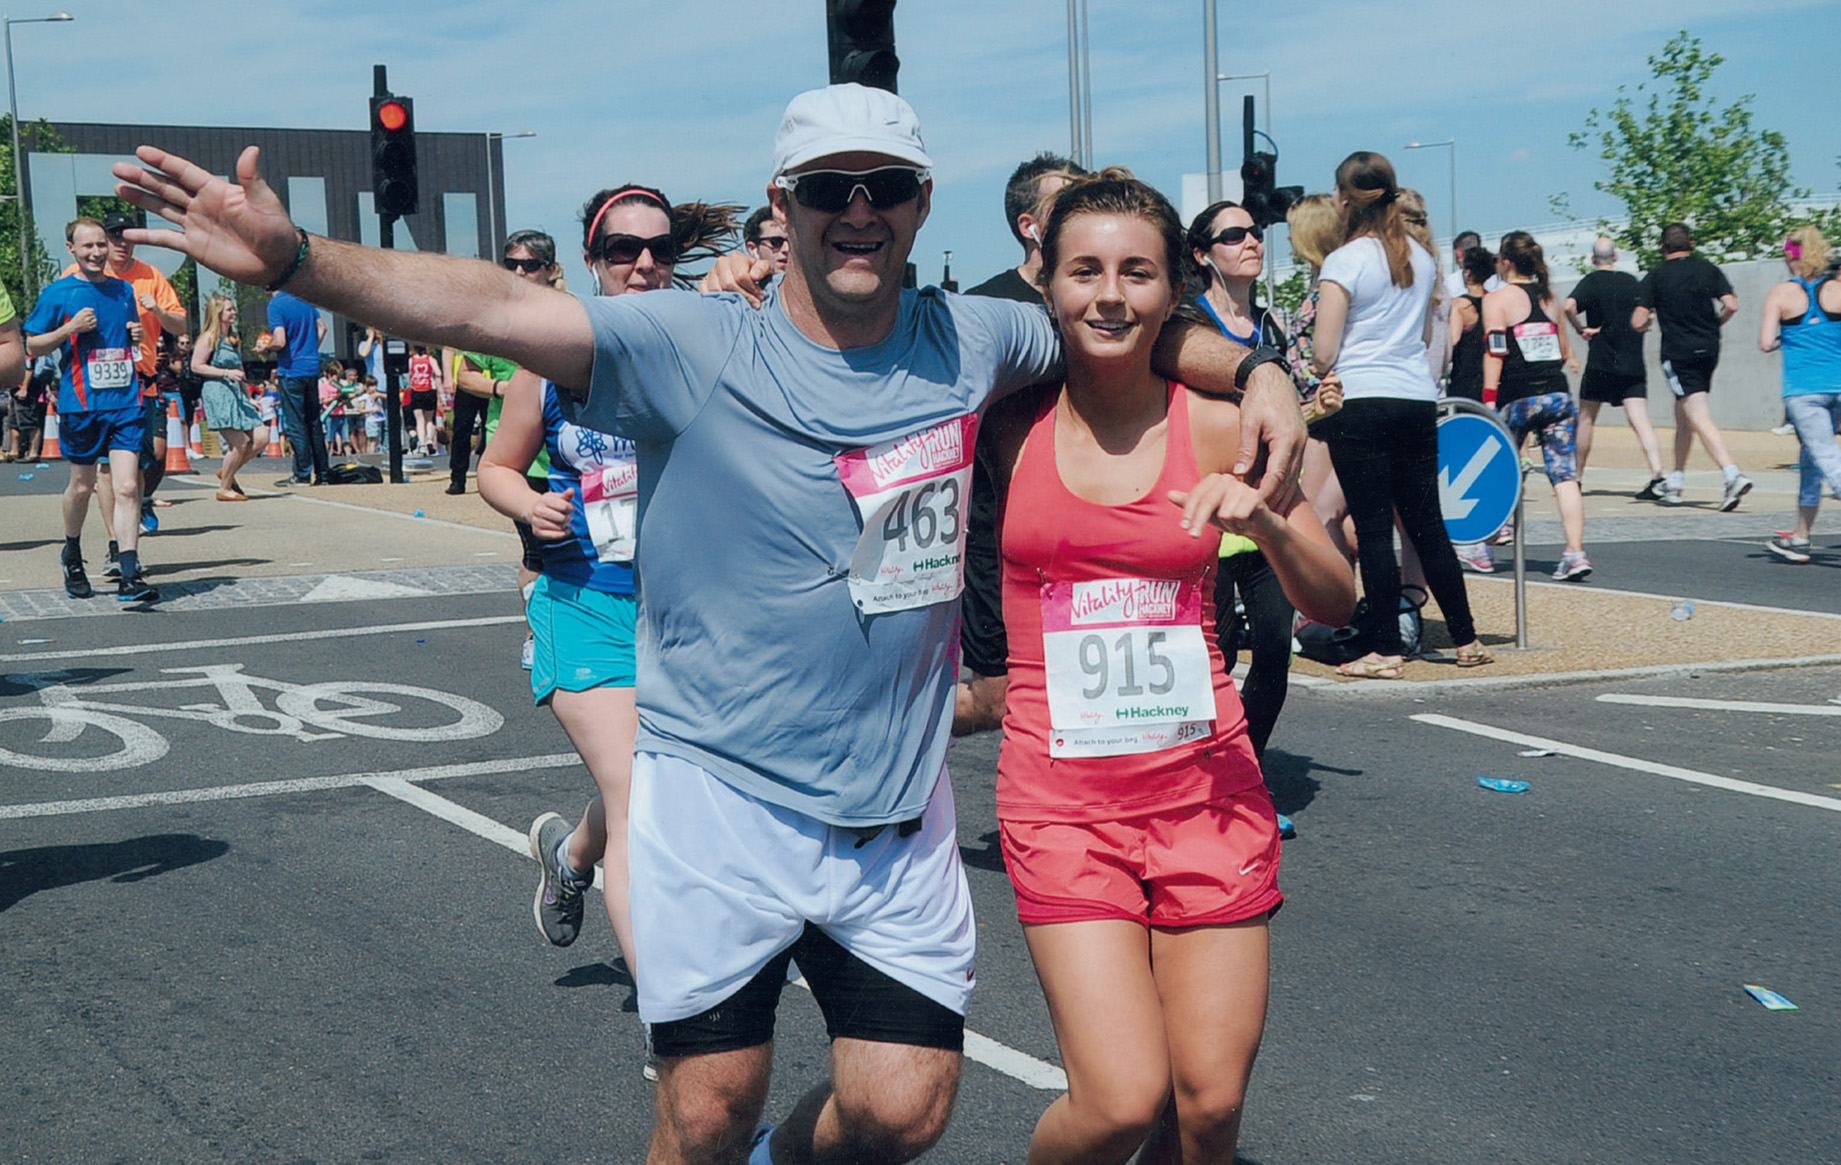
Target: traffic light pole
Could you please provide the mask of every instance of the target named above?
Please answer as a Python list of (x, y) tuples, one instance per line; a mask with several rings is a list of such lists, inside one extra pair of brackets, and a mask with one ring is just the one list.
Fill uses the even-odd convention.
[[(383, 373), (386, 401), (386, 439), (388, 450), (389, 479), (392, 484), (404, 484), (407, 480), (403, 467), (401, 388), (398, 376), (391, 369), (387, 337), (379, 337), (384, 346), (383, 360), (379, 363)], [(394, 225), (397, 217), (383, 206), (377, 205), (380, 228), (380, 247), (386, 250), (394, 250)], [(377, 63), (374, 67), (374, 107), (377, 100), (390, 98), (385, 65)]]
[[(384, 338), (385, 356), (382, 363), (386, 387), (386, 439), (388, 448), (389, 480), (396, 485), (406, 483), (407, 479), (403, 469), (403, 450), (401, 436), (402, 416), (400, 383), (397, 374), (391, 370), (388, 349), (388, 340)], [(394, 217), (380, 213), (380, 248), (394, 250)]]

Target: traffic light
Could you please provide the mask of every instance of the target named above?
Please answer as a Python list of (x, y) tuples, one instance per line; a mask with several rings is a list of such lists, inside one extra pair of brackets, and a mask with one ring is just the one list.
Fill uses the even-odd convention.
[(853, 82), (896, 92), (899, 60), (896, 55), (893, 15), (897, 0), (826, 0), (830, 82), (834, 84)]
[(419, 207), (419, 196), (414, 129), (413, 100), (388, 94), (371, 97), (371, 124), (373, 168), (373, 188), (375, 208), (380, 215), (398, 218), (416, 213)]
[(1241, 204), (1258, 226), (1265, 227), (1284, 220), (1289, 209), (1304, 196), (1302, 186), (1276, 187), (1276, 145), (1273, 152), (1255, 151), (1254, 146), (1254, 99), (1250, 95), (1245, 98), (1243, 110), (1244, 161), (1241, 170), (1243, 185)]

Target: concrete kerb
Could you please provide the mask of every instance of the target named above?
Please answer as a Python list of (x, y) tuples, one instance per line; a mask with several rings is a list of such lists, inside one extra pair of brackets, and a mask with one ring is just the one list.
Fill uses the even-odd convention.
[(1841, 653), (1815, 656), (1663, 664), (1602, 670), (1526, 674), (1429, 681), (1338, 680), (1292, 674), (1290, 684), (1313, 693), (1355, 697), (1426, 696), (1463, 691), (1509, 690), (1554, 685), (1567, 685), (1629, 679), (1641, 679), (1672, 675), (1753, 671), (1795, 667), (1841, 665)]

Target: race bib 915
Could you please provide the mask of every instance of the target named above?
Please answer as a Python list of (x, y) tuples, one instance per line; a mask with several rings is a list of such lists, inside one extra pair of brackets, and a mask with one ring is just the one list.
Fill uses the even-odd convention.
[(967, 504), (978, 417), (968, 414), (887, 444), (837, 455), (834, 459), (839, 475), (854, 504), (863, 527), (851, 563), (848, 584), (857, 608), (870, 615), (954, 601), (962, 589)]
[(1201, 625), (1202, 601), (1199, 582), (1190, 580), (1121, 578), (1082, 582), (1050, 582), (1040, 592), (1047, 693), (1051, 724), (1050, 757), (1096, 757), (1161, 751), (1211, 734), (1216, 708), (1209, 656)]

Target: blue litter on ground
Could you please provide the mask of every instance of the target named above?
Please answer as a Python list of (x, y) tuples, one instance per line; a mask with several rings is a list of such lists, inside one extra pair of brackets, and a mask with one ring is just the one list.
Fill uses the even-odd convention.
[(414, 517), (421, 518), (425, 516), (423, 510), (418, 510), (414, 512)]
[(1779, 993), (1757, 985), (1744, 984), (1744, 990), (1769, 1010), (1798, 1010), (1797, 1006)]
[(18, 475), (18, 480), (25, 481), (30, 481), (34, 479), (35, 473), (22, 473)]
[(1475, 779), (1479, 787), (1488, 790), (1506, 793), (1524, 793), (1529, 791), (1530, 785), (1524, 781), (1502, 779), (1479, 776)]
[(425, 644), (426, 640), (420, 638), (415, 641), (418, 644)]
[(40, 462), (35, 465), (35, 469), (48, 469), (51, 467), (49, 463), (44, 462)]

